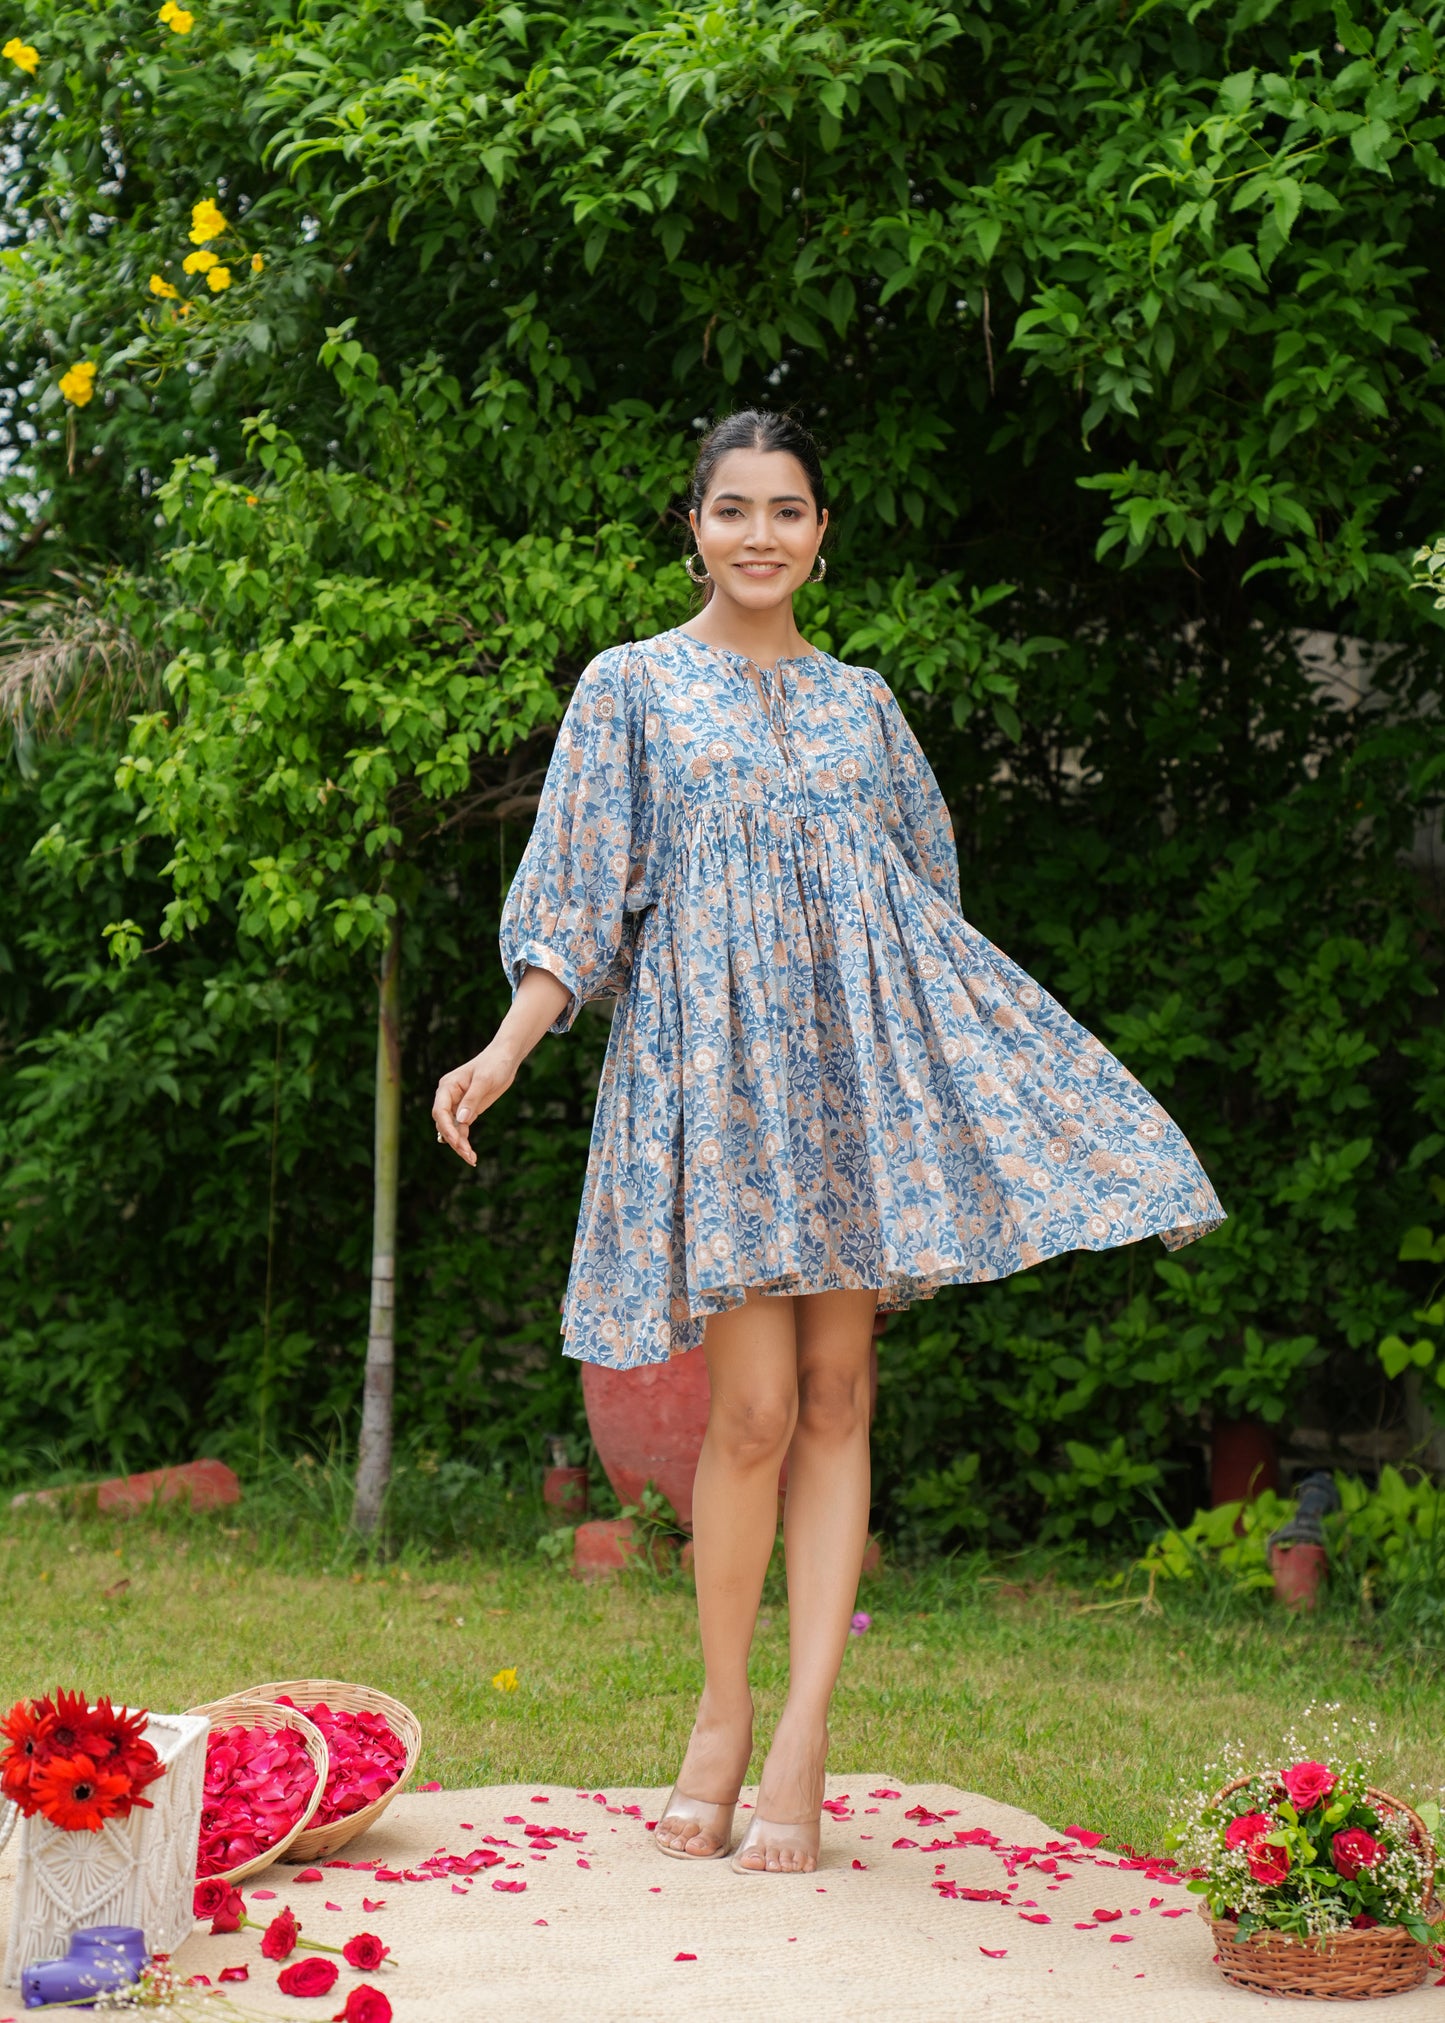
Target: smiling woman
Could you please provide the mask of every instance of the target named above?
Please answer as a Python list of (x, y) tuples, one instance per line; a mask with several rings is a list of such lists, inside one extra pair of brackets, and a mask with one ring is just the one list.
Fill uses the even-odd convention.
[(743, 1873), (815, 1867), (831, 1700), (854, 1612), (870, 1502), (868, 1367), (876, 1310), (905, 1308), (950, 1283), (995, 1280), (1069, 1249), (1104, 1250), (1156, 1233), (1173, 1249), (1219, 1225), (1224, 1212), (1181, 1131), (1116, 1058), (963, 918), (953, 828), (932, 770), (885, 681), (813, 647), (796, 628), (792, 598), (814, 569), (828, 524), (820, 460), (809, 435), (791, 418), (746, 409), (719, 424), (701, 445), (690, 490), (690, 524), (710, 594), (690, 622), (597, 656), (574, 691), (502, 923), (502, 954), (516, 997), (491, 1046), (440, 1082), (433, 1112), (439, 1134), (472, 1164), (471, 1129), (546, 1030), (566, 1031), (588, 999), (619, 996), (598, 1098), (563, 1325), (567, 1354), (627, 1369), (703, 1345), (711, 1409), (693, 1492), (695, 1575), (707, 1683), (681, 1776), (656, 1830), (661, 1852), (697, 1860), (725, 1855), (753, 1740), (747, 1656), (776, 1527), (777, 1469), (789, 1457), (785, 1536), (793, 1672), (751, 1820), (732, 1865)]

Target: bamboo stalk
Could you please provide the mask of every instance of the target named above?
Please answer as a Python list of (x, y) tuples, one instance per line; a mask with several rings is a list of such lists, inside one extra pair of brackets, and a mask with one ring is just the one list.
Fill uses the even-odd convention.
[(379, 977), (375, 1101), (375, 1137), (370, 1318), (365, 1369), (362, 1418), (352, 1520), (355, 1529), (370, 1535), (380, 1522), (392, 1467), (395, 1311), (395, 1259), (401, 1115), (400, 1060), (400, 912), (392, 914)]

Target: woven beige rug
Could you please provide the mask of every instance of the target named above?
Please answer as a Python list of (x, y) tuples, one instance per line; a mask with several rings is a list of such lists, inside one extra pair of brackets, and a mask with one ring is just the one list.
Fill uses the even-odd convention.
[[(1217, 2023), (1270, 2010), (1293, 2017), (1341, 2011), (1337, 2004), (1262, 1999), (1222, 1983), (1192, 1894), (1104, 1848), (1087, 1849), (1018, 1809), (944, 1785), (904, 1785), (884, 1774), (830, 1776), (821, 1868), (811, 1876), (736, 1876), (726, 1862), (686, 1863), (661, 1856), (645, 1830), (666, 1793), (622, 1788), (594, 1795), (542, 1784), (406, 1794), (341, 1857), (370, 1867), (322, 1867), (320, 1881), (302, 1882), (297, 1868), (278, 1865), (243, 1884), (250, 1915), (261, 1919), (290, 1904), (307, 1934), (338, 1944), (360, 1929), (380, 1935), (396, 1958), (368, 1977), (345, 1968), (331, 1996), (304, 2000), (280, 1994), (255, 1932), (212, 1938), (203, 1926), (178, 1952), (177, 1965), (218, 1982), (221, 1968), (247, 1965), (249, 1978), (228, 1990), (247, 2013), (329, 2020), (363, 1979), (387, 1992), (398, 2023), (480, 2023), (498, 2017), (545, 2017), (552, 2023), (633, 2023), (640, 2018), (924, 2019), (995, 2018), (1035, 2023)], [(1383, 2006), (1390, 2023), (1445, 2022), (1445, 1995), (1428, 1984)], [(0, 1859), (0, 1921), (8, 1920), (14, 1848)], [(25, 2018), (14, 1990), (3, 1993), (0, 2017)], [(473, 1859), (470, 1874), (436, 1858), (442, 1856)]]

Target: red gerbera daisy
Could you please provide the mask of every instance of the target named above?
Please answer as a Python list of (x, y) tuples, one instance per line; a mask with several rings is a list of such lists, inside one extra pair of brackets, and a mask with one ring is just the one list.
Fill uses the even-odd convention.
[(146, 1739), (143, 1732), (148, 1718), (148, 1712), (116, 1711), (109, 1698), (103, 1696), (96, 1703), (90, 1721), (103, 1748), (92, 1756), (100, 1769), (122, 1772), (130, 1778), (132, 1802), (149, 1808), (152, 1802), (138, 1794), (164, 1774), (165, 1769), (154, 1746)]
[(0, 1723), (0, 1735), (6, 1739), (8, 1745), (0, 1756), (0, 1795), (18, 1805), (28, 1817), (36, 1809), (31, 1793), (31, 1773), (39, 1751), (39, 1727), (30, 1703), (22, 1701), (15, 1704)]
[(128, 1808), (131, 1780), (121, 1772), (99, 1770), (89, 1757), (78, 1755), (71, 1757), (55, 1756), (32, 1772), (31, 1787), (35, 1804), (46, 1818), (66, 1831), (99, 1831), (107, 1818), (123, 1814)]
[(53, 1697), (40, 1699), (32, 1703), (38, 1730), (38, 1755), (43, 1756), (71, 1757), (84, 1754), (93, 1764), (107, 1755), (107, 1742), (97, 1726), (85, 1694), (57, 1689)]

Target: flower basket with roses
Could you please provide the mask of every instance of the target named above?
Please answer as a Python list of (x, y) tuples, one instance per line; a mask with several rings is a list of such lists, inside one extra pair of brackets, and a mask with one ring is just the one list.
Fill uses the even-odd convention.
[(1325, 1762), (1289, 1745), (1276, 1765), (1235, 1771), (1217, 1790), (1200, 1792), (1172, 1836), (1211, 1924), (1223, 1978), (1259, 1993), (1321, 1999), (1355, 1999), (1404, 1991), (1424, 1981), (1441, 1911), (1437, 1898), (1439, 1811), (1432, 1803), (1415, 1808), (1372, 1784), (1362, 1761), (1332, 1752)]

